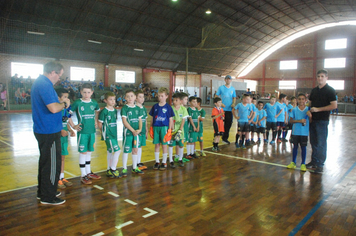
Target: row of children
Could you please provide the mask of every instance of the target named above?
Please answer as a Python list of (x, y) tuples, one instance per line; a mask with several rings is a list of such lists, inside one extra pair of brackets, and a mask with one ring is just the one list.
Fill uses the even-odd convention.
[[(106, 93), (104, 99), (106, 107), (100, 111), (97, 101), (90, 99), (93, 92), (92, 85), (87, 83), (82, 85), (81, 90), (82, 98), (75, 101), (69, 109), (63, 109), (62, 114), (63, 127), (61, 143), (62, 145), (62, 165), (59, 183), (58, 184), (59, 188), (64, 188), (73, 184), (64, 178), (64, 159), (68, 152), (68, 136), (75, 136), (74, 130), (77, 130), (77, 140), (79, 155), (79, 164), (81, 172), (81, 182), (84, 184), (92, 184), (92, 179), (100, 179), (101, 177), (91, 171), (91, 154), (94, 150), (96, 128), (101, 128), (101, 139), (105, 141), (107, 148), (107, 167), (106, 176), (113, 178), (127, 177), (127, 166), (128, 154), (132, 152), (132, 172), (136, 174), (143, 174), (143, 170), (148, 168), (141, 162), (142, 152), (142, 147), (146, 145), (146, 140), (149, 132), (155, 146), (155, 164), (153, 169), (165, 170), (167, 167), (168, 148), (169, 150), (169, 163), (171, 168), (175, 168), (174, 162), (178, 162), (179, 166), (184, 166), (184, 162), (197, 157), (195, 150), (195, 142), (199, 141), (201, 150), (200, 155), (205, 156), (203, 149), (203, 127), (202, 122), (205, 117), (205, 111), (200, 107), (201, 99), (196, 97), (189, 98), (190, 106), (187, 110), (184, 106), (188, 103), (188, 95), (184, 93), (178, 93), (173, 95), (173, 106), (168, 105), (166, 102), (169, 92), (167, 88), (160, 88), (158, 92), (158, 98), (159, 102), (153, 106), (149, 113), (152, 118), (150, 130), (147, 127), (147, 110), (143, 107), (144, 99), (144, 95), (142, 91), (135, 92), (131, 90), (126, 91), (125, 95), (126, 103), (121, 110), (121, 114), (123, 125), (123, 139), (122, 143), (123, 153), (123, 169), (121, 173), (117, 170), (117, 165), (121, 151), (118, 143), (117, 130), (117, 111), (115, 108), (115, 94), (111, 92)], [(65, 100), (68, 96), (68, 90), (59, 87), (56, 91), (61, 102)], [(79, 123), (75, 125), (71, 117), (71, 112), (75, 112)], [(183, 159), (183, 152), (184, 142), (187, 142), (187, 156)], [(160, 147), (162, 145), (163, 155), (162, 162), (159, 161)], [(173, 147), (176, 146), (176, 156), (173, 160)]]

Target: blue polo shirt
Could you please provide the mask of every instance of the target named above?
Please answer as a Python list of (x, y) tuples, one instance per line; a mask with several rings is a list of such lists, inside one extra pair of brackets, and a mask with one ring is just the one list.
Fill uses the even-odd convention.
[(53, 103), (59, 103), (58, 96), (54, 89), (51, 81), (44, 75), (40, 75), (35, 81), (32, 86), (31, 90), (32, 116), (34, 124), (33, 127), (34, 132), (40, 134), (50, 134), (60, 132), (62, 129), (62, 115), (60, 110), (58, 113), (53, 113), (48, 110), (47, 105)]
[(230, 88), (228, 88), (224, 85), (223, 85), (219, 87), (217, 92), (216, 95), (221, 97), (222, 101), (222, 103), (226, 106), (222, 109), (225, 111), (232, 111), (232, 107), (231, 107), (233, 100), (233, 98), (236, 98), (236, 93), (234, 87), (230, 86)]

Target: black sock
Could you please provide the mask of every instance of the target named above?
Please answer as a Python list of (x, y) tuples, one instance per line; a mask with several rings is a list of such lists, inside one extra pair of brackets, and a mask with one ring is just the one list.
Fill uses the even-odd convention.
[(276, 139), (277, 131), (273, 131), (273, 135), (272, 140), (275, 140)]
[(269, 137), (269, 131), (267, 131), (266, 134), (266, 138), (268, 141)]
[(242, 135), (242, 144), (243, 144), (245, 139), (245, 135)]
[(239, 138), (239, 134), (236, 134), (235, 139), (235, 143), (238, 143)]
[(278, 139), (280, 139), (282, 131), (281, 129), (279, 130), (278, 131)]

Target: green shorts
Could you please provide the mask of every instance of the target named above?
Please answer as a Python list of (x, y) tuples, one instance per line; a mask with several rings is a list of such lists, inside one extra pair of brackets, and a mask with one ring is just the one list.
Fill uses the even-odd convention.
[(154, 135), (153, 144), (158, 144), (167, 145), (168, 143), (169, 142), (164, 142), (163, 140), (165, 135), (167, 134), (168, 130), (168, 126), (163, 126), (161, 127), (155, 126), (153, 127)]
[(184, 139), (180, 139), (179, 141), (173, 140), (170, 141), (168, 145), (171, 147), (177, 146), (182, 147), (184, 147)]
[(95, 139), (95, 133), (91, 133), (93, 134), (77, 134), (77, 140), (78, 150), (80, 153), (89, 152), (87, 151), (91, 152), (94, 151)]
[(188, 138), (189, 136), (188, 141), (188, 143), (193, 143), (197, 142), (198, 138), (197, 139), (198, 133), (196, 132), (190, 132)]
[(61, 137), (61, 155), (65, 156), (68, 155), (69, 155), (68, 150), (68, 136), (64, 137)]
[(139, 143), (140, 147), (145, 146), (146, 146), (146, 134), (142, 134), (142, 136), (140, 133), (139, 138)]
[(185, 131), (184, 129), (184, 142), (188, 142), (189, 135), (189, 131)]
[(119, 147), (117, 139), (106, 139), (105, 142), (107, 147), (107, 151), (110, 153), (119, 151), (120, 149), (120, 147)]
[(203, 142), (203, 132), (198, 132), (197, 135), (197, 141), (199, 142)]
[(139, 135), (136, 136), (130, 135), (126, 136), (123, 136), (123, 147), (124, 153), (131, 153), (133, 148), (140, 148), (141, 146), (139, 144)]

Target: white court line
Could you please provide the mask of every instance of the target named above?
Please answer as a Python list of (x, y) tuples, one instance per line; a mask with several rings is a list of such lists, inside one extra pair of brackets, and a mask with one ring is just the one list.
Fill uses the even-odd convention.
[(73, 177), (77, 177), (77, 176), (69, 172), (65, 171), (63, 172)]
[(91, 236), (101, 236), (105, 234), (102, 232), (100, 232)]
[(115, 197), (119, 197), (119, 195), (110, 191), (107, 193)]
[(13, 148), (15, 147), (9, 143), (8, 143), (4, 141), (0, 140), (0, 142), (1, 142), (8, 145), (9, 146)]
[(137, 205), (137, 203), (132, 201), (128, 199), (123, 200), (128, 203), (133, 205)]
[(141, 216), (144, 218), (145, 218), (149, 217), (158, 213), (158, 212), (153, 210), (149, 208), (145, 208), (143, 209), (147, 211), (151, 213), (148, 213), (148, 214)]
[(133, 221), (129, 221), (127, 222), (126, 222), (115, 227), (115, 228), (120, 229), (124, 227), (133, 223), (135, 223)]
[(97, 185), (93, 185), (93, 187), (99, 189), (99, 190), (103, 190), (104, 188)]

